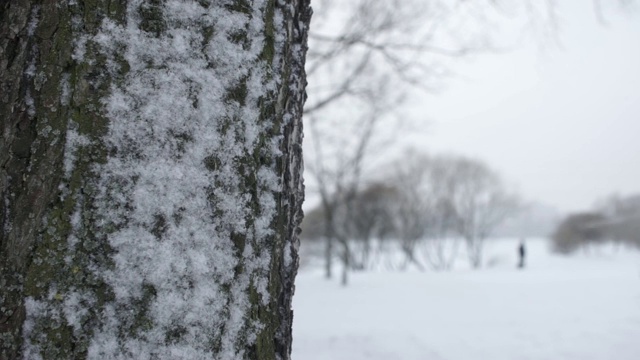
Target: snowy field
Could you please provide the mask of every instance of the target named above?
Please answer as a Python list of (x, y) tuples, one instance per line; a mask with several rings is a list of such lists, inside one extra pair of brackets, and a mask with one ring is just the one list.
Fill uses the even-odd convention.
[(337, 280), (325, 281), (320, 269), (310, 266), (301, 268), (296, 283), (294, 302), (294, 329), (293, 360), (405, 360), (474, 360), (561, 359), (640, 360), (640, 253), (629, 250), (600, 249), (589, 254), (582, 253), (567, 257), (550, 254), (545, 240), (528, 241), (528, 267), (520, 272), (515, 267), (517, 242), (501, 240), (493, 242), (487, 250), (487, 258), (494, 265), (478, 272), (460, 268), (448, 273), (393, 272), (387, 271), (353, 274), (348, 288), (341, 287)]

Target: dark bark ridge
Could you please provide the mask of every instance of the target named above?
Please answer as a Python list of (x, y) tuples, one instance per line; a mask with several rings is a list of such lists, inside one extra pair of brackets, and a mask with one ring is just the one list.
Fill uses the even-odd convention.
[[(55, 255), (43, 259), (43, 255), (55, 253), (59, 244), (54, 242), (43, 245), (51, 235), (51, 229), (64, 233), (64, 225), (56, 226), (66, 205), (60, 200), (65, 134), (70, 118), (83, 118), (83, 126), (98, 127), (100, 122), (95, 120), (95, 104), (91, 99), (102, 91), (93, 80), (99, 75), (73, 60), (73, 40), (76, 33), (95, 31), (100, 16), (110, 15), (116, 18), (120, 10), (114, 0), (109, 7), (102, 1), (73, 6), (49, 1), (21, 1), (2, 2), (0, 6), (0, 115), (2, 119), (2, 135), (0, 142), (0, 243), (0, 359), (21, 358), (22, 326), (25, 320), (24, 297), (44, 290), (50, 277), (60, 273)], [(36, 275), (42, 272), (49, 275), (42, 278)]]

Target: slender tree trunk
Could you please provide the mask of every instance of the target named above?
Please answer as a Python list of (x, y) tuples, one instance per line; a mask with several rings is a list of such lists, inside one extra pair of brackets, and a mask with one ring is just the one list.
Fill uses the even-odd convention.
[(2, 133), (0, 140), (0, 359), (290, 359), (293, 284), (298, 262), (298, 239), (302, 197), (301, 113), (304, 100), (306, 39), (310, 13), (307, 0), (217, 1), (120, 0), (74, 1), (20, 0), (0, 3), (0, 114)]
[(473, 269), (478, 269), (482, 267), (483, 247), (483, 239), (473, 238), (467, 240), (467, 249), (469, 260), (471, 265)]
[(328, 280), (332, 278), (333, 256), (333, 248), (335, 240), (334, 224), (333, 217), (333, 208), (328, 206), (324, 206), (325, 226), (325, 251), (324, 255), (325, 263), (325, 276)]
[(342, 252), (341, 257), (343, 265), (341, 277), (341, 285), (344, 286), (348, 285), (348, 274), (350, 270), (351, 266), (351, 257), (349, 245), (348, 240), (340, 237), (339, 241), (342, 246)]

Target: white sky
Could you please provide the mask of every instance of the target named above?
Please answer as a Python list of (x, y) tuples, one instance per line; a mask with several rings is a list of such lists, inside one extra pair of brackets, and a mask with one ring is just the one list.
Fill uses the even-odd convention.
[(589, 1), (569, 1), (560, 6), (560, 46), (542, 51), (533, 44), (508, 54), (480, 56), (454, 70), (465, 75), (451, 80), (446, 91), (437, 96), (424, 96), (412, 105), (411, 115), (429, 122), (428, 131), (423, 134), (413, 134), (411, 140), (432, 151), (454, 152), (481, 158), (498, 171), (528, 200), (540, 201), (565, 211), (586, 210), (598, 199), (613, 193), (625, 194), (640, 193), (640, 12), (630, 15), (612, 11), (606, 13), (607, 27), (598, 22)]

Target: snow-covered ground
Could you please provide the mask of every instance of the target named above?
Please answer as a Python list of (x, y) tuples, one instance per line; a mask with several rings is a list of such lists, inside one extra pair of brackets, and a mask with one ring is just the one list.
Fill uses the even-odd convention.
[(294, 327), (293, 360), (391, 360), (395, 359), (412, 360), (472, 360), (561, 359), (640, 360), (640, 252), (622, 249), (617, 252), (610, 248), (566, 257), (550, 254), (545, 240), (528, 241), (528, 267), (521, 271), (516, 269), (516, 241), (493, 241), (486, 254), (493, 266), (479, 271), (461, 269), (446, 273), (408, 271), (404, 272), (384, 271), (352, 274), (349, 287), (341, 287), (337, 280), (326, 281), (317, 267), (302, 267), (298, 276), (294, 301)]

